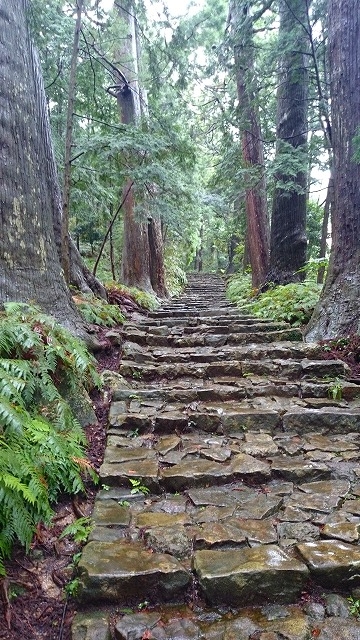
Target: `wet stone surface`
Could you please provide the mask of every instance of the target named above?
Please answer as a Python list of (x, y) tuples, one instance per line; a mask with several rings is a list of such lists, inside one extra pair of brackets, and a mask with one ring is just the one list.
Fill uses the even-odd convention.
[[(360, 640), (359, 623), (349, 612), (347, 598), (360, 583), (360, 386), (342, 379), (342, 400), (331, 398), (331, 386), (348, 373), (342, 362), (318, 360), (319, 346), (302, 343), (301, 331), (240, 315), (225, 299), (222, 280), (214, 276), (191, 278), (189, 288), (178, 301), (168, 302), (163, 308), (124, 326), (122, 335), (123, 357), (119, 374), (111, 377), (113, 400), (110, 411), (107, 447), (100, 473), (103, 489), (98, 493), (92, 518), (94, 526), (79, 565), (81, 607), (92, 606), (96, 618), (75, 618), (73, 640), (145, 639), (203, 640), (307, 640), (312, 639)], [(101, 606), (117, 606), (108, 618)], [(132, 606), (132, 612), (120, 612)]]

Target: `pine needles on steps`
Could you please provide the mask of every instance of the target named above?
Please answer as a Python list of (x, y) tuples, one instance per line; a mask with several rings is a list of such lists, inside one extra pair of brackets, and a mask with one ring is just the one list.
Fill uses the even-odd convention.
[(17, 303), (8, 303), (0, 317), (0, 575), (5, 573), (4, 561), (11, 553), (13, 543), (17, 540), (28, 549), (36, 526), (40, 521), (49, 522), (52, 515), (51, 505), (62, 492), (73, 494), (82, 491), (84, 475), (90, 475), (95, 481), (96, 475), (84, 454), (85, 436), (63, 395), (64, 389), (80, 394), (86, 389), (100, 385), (100, 379), (95, 370), (94, 361), (83, 344), (35, 307)]

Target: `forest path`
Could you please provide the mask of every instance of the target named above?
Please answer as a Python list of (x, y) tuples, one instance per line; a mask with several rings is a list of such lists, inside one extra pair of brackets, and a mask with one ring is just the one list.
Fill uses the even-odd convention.
[(303, 344), (301, 332), (282, 323), (268, 322), (242, 315), (226, 300), (223, 281), (215, 275), (192, 276), (184, 294), (138, 322), (125, 325), (121, 376), (111, 405), (105, 458), (100, 473), (104, 488), (98, 493), (93, 514), (94, 527), (79, 564), (82, 604), (72, 626), (73, 640), (141, 640), (147, 638), (162, 640), (222, 639), (305, 640), (312, 637), (360, 640), (360, 624), (349, 615), (345, 598), (330, 592), (340, 590), (349, 595), (360, 583), (360, 387), (346, 381), (347, 369), (343, 362), (319, 360), (317, 345)]

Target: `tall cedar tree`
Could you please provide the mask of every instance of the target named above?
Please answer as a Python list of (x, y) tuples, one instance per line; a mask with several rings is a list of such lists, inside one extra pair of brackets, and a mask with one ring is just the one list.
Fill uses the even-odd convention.
[(253, 23), (256, 18), (250, 15), (250, 3), (239, 0), (231, 0), (230, 4), (229, 21), (233, 32), (234, 44), (235, 67), (239, 113), (241, 117), (241, 133), (242, 151), (244, 166), (250, 169), (250, 183), (246, 191), (247, 244), (252, 272), (252, 284), (256, 289), (264, 282), (268, 267), (269, 249), (269, 227), (267, 207), (263, 146), (260, 125), (256, 107), (256, 90), (254, 77), (253, 42)]
[(49, 121), (41, 72), (37, 55), (32, 45), (27, 22), (28, 0), (13, 2), (0, 0), (0, 110), (1, 114), (0, 133), (0, 169), (1, 181), (0, 218), (1, 222), (0, 245), (0, 302), (13, 301), (34, 302), (72, 331), (83, 334), (82, 323), (72, 302), (61, 270), (59, 257), (61, 200), (52, 146)]
[[(122, 275), (124, 283), (130, 286), (135, 286), (149, 292), (154, 292), (161, 297), (165, 297), (167, 293), (165, 283), (163, 252), (163, 244), (160, 220), (149, 215), (147, 219), (141, 219), (136, 213), (136, 205), (134, 191), (134, 186), (130, 175), (124, 189), (125, 198), (124, 207), (124, 231), (122, 265)], [(139, 78), (140, 50), (134, 6), (130, 0), (116, 6), (126, 35), (122, 40), (119, 50), (120, 63), (119, 68), (119, 85), (116, 93), (121, 119), (123, 123), (129, 126), (141, 126), (141, 118), (147, 115), (146, 97), (140, 87)], [(151, 193), (151, 184), (147, 187)]]
[(280, 20), (279, 41), (281, 53), (279, 65), (277, 103), (277, 145), (275, 161), (279, 166), (275, 179), (271, 225), (270, 252), (270, 264), (266, 281), (281, 285), (302, 280), (305, 272), (299, 270), (305, 265), (307, 248), (306, 227), (306, 213), (307, 159), (306, 155), (308, 78), (306, 49), (308, 45), (306, 32), (307, 8), (304, 0), (280, 0)]
[(323, 293), (311, 319), (307, 333), (306, 340), (317, 340), (344, 336), (353, 332), (360, 333), (360, 163), (355, 158), (355, 136), (359, 133), (360, 115), (360, 14), (357, 0), (330, 0), (329, 13), (329, 39), (330, 85), (332, 124), (332, 136), (334, 159), (334, 203), (332, 213), (332, 246), (329, 269)]

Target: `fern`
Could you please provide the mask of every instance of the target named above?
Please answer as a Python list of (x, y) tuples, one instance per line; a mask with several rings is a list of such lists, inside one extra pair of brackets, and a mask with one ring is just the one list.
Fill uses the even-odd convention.
[(4, 559), (10, 556), (13, 543), (17, 540), (28, 549), (36, 526), (40, 521), (50, 522), (52, 514), (52, 504), (61, 493), (78, 493), (84, 489), (84, 477), (89, 476), (95, 481), (97, 476), (84, 456), (85, 435), (64, 397), (64, 392), (71, 390), (80, 394), (95, 385), (100, 386), (100, 379), (96, 372), (93, 359), (88, 353), (84, 345), (35, 307), (17, 303), (8, 303), (0, 317), (0, 575), (5, 573)]

